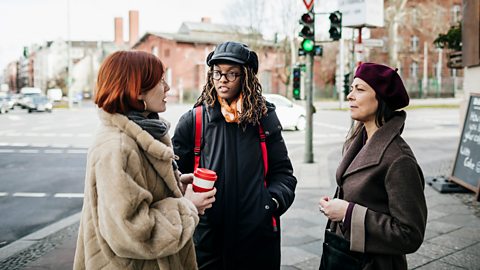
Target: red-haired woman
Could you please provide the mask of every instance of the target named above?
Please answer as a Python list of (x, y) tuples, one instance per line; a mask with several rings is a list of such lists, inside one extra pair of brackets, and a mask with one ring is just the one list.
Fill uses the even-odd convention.
[(202, 213), (213, 204), (215, 190), (204, 193), (194, 193), (190, 185), (183, 191), (179, 186), (180, 181), (168, 132), (170, 125), (166, 120), (159, 118), (158, 113), (166, 110), (166, 92), (170, 89), (163, 79), (164, 70), (162, 62), (152, 54), (139, 51), (118, 51), (106, 58), (99, 71), (95, 101), (99, 108), (98, 113), (101, 124), (88, 154), (83, 209), (73, 269), (196, 269), (195, 253), (192, 239), (193, 232), (199, 220), (198, 213)]

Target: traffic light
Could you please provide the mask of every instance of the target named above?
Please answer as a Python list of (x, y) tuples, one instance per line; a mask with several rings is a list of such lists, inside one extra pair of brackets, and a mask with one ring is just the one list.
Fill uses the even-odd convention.
[(297, 100), (300, 100), (301, 98), (301, 71), (300, 67), (294, 67), (293, 70), (293, 84), (292, 82), (293, 90), (293, 98)]
[(336, 11), (331, 13), (330, 13), (329, 17), (330, 23), (330, 28), (329, 30), (330, 38), (334, 40), (338, 40), (341, 38), (342, 34), (342, 13), (338, 11)]
[(343, 80), (344, 88), (344, 97), (346, 101), (347, 99), (347, 95), (349, 94), (350, 90), (350, 73), (348, 73), (344, 75), (344, 82)]
[(314, 49), (315, 44), (314, 37), (315, 39), (314, 20), (315, 20), (313, 12), (307, 12), (302, 15), (300, 21), (299, 21), (302, 26), (302, 28), (299, 34), (300, 37), (303, 37), (300, 48), (306, 53), (311, 53)]

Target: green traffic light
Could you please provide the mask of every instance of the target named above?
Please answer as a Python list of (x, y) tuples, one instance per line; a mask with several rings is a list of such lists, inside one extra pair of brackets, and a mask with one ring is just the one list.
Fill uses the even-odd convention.
[(313, 40), (308, 39), (304, 39), (301, 45), (301, 46), (305, 52), (311, 52), (314, 48), (315, 45)]

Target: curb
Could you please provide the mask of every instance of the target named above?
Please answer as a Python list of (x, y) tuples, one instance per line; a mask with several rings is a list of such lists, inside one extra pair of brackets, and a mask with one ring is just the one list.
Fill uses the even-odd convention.
[(61, 230), (69, 226), (74, 224), (79, 221), (81, 216), (81, 212), (72, 215), (41, 229), (23, 237), (15, 241), (0, 249), (0, 261), (3, 261), (24, 250), (28, 248), (49, 236), (56, 233)]

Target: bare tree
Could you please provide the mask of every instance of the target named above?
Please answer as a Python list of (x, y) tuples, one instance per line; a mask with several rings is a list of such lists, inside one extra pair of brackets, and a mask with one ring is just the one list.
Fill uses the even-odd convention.
[(388, 48), (389, 64), (392, 66), (400, 66), (398, 55), (399, 50), (398, 45), (399, 45), (398, 34), (398, 28), (401, 23), (405, 20), (407, 14), (406, 5), (409, 0), (390, 0), (386, 1), (387, 6), (385, 8), (385, 20), (388, 36)]

